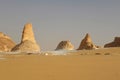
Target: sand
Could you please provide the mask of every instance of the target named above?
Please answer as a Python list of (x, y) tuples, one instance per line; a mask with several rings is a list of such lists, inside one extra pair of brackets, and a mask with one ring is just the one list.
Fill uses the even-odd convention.
[[(55, 56), (47, 55), (49, 56), (39, 55), (1, 55), (0, 58), (0, 80), (120, 80), (120, 57), (119, 55), (115, 55), (111, 54), (113, 55), (77, 55)], [(116, 50), (115, 52), (118, 53), (119, 53), (120, 47), (119, 49), (115, 49)], [(109, 52), (110, 50), (114, 52), (114, 48), (109, 50), (109, 48), (106, 52), (108, 51)], [(89, 51), (91, 54), (96, 53), (93, 51)], [(100, 52), (104, 52), (105, 51), (104, 50), (100, 50)], [(82, 53), (82, 51), (79, 51), (78, 54)], [(88, 51), (83, 51), (83, 53), (88, 52)], [(99, 52), (99, 50), (96, 51)]]

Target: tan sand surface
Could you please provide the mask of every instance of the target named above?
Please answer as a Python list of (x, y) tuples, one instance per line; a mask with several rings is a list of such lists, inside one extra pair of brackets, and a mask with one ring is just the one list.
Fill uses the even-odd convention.
[(120, 80), (120, 56), (118, 55), (76, 55), (58, 56), (52, 56), (34, 55), (2, 55), (4, 56), (0, 56), (3, 59), (0, 59), (0, 80)]

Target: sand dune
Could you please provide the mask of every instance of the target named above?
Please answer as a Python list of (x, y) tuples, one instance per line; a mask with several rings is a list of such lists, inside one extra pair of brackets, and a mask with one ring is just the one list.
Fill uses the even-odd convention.
[[(7, 55), (9, 54), (0, 56), (0, 58), (4, 58), (5, 59), (0, 59), (0, 80), (120, 80), (120, 57), (119, 55), (82, 55), (78, 55), (83, 52), (83, 53), (88, 52), (91, 54), (93, 53), (94, 54), (94, 51), (86, 51), (82, 50), (74, 54), (79, 54), (77, 55), (70, 55), (62, 56), (64, 55), (59, 56), (55, 56), (47, 55), (49, 56), (39, 55)], [(95, 51), (101, 53), (104, 52), (103, 54), (110, 51), (112, 53), (119, 53), (120, 48), (114, 48), (110, 49), (97, 50)]]

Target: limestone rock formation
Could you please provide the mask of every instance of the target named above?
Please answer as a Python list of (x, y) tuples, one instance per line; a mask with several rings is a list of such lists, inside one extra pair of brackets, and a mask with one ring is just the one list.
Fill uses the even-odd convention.
[(27, 40), (28, 40), (32, 42), (36, 43), (34, 36), (33, 29), (32, 28), (32, 24), (28, 23), (29, 24), (25, 24), (23, 31), (22, 38), (22, 42), (23, 42)]
[(104, 45), (104, 47), (120, 47), (120, 37), (115, 37), (114, 41), (110, 43)]
[(35, 38), (34, 37), (33, 29), (32, 28), (32, 24), (30, 23), (26, 23), (28, 24), (25, 24), (22, 35), (21, 43), (15, 46), (12, 50), (12, 51), (23, 52), (29, 52), (33, 53), (40, 52), (40, 48), (36, 42)]
[(0, 32), (0, 52), (7, 52), (11, 51), (12, 48), (16, 45), (12, 40), (11, 38), (4, 34), (5, 33)]
[(87, 33), (85, 37), (81, 42), (80, 46), (79, 46), (78, 50), (86, 49), (90, 50), (88, 49), (96, 49), (97, 47), (98, 46), (94, 45), (89, 34)]
[(58, 45), (56, 49), (57, 50), (73, 50), (74, 48), (74, 47), (70, 41), (61, 41)]

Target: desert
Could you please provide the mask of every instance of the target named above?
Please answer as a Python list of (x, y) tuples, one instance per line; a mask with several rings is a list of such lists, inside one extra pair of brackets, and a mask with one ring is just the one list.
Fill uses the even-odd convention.
[(0, 80), (120, 80), (120, 0), (0, 0)]
[(105, 47), (96, 46), (93, 42), (90, 36), (91, 35), (87, 33), (84, 39), (82, 40), (78, 49), (74, 49), (74, 45), (68, 40), (62, 41), (60, 42), (55, 50), (45, 51), (41, 50), (35, 39), (34, 34), (31, 23), (28, 23), (24, 25), (24, 26), (22, 34), (21, 41), (19, 44), (14, 43), (14, 41), (9, 37), (2, 33), (1, 32), (0, 43), (2, 48), (0, 48), (0, 79), (3, 80), (120, 80), (120, 46), (120, 38), (115, 36), (115, 40), (111, 43), (105, 44)]

